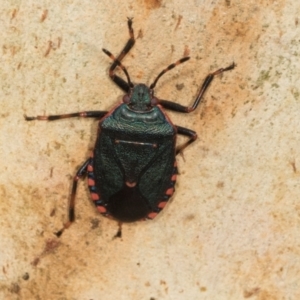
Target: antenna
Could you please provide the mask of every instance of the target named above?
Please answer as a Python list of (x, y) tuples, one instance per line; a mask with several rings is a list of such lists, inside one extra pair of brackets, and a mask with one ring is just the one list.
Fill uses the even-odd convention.
[(190, 59), (190, 57), (185, 57), (183, 58), (182, 58), (176, 62), (170, 65), (165, 69), (159, 73), (159, 74), (151, 85), (150, 86), (151, 91), (156, 86), (157, 82), (161, 76), (178, 65)]
[(126, 68), (125, 69), (125, 65), (124, 67), (121, 62), (114, 57), (108, 50), (104, 49), (102, 49), (104, 53), (110, 57), (123, 71), (125, 74), (127, 78), (127, 81), (130, 87), (132, 88), (133, 86), (132, 81), (131, 83), (130, 77)]

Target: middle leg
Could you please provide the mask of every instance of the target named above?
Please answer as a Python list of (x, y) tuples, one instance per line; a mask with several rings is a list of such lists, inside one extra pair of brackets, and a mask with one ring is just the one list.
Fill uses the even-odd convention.
[(189, 140), (176, 148), (176, 155), (177, 155), (182, 152), (185, 148), (194, 142), (197, 138), (197, 133), (194, 131), (187, 128), (175, 125), (177, 130), (177, 133), (185, 136), (189, 137)]

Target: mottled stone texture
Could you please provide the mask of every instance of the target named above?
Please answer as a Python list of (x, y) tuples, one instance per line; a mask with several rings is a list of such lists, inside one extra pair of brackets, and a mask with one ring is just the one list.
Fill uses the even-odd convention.
[[(0, 129), (0, 200), (0, 299), (37, 299), (46, 300), (119, 299), (123, 300), (201, 299), (214, 300), (257, 299), (261, 300), (300, 299), (300, 102), (300, 44), (300, 1), (242, 0), (168, 0), (38, 1), (7, 0), (0, 3), (1, 60), (0, 71)], [(86, 160), (95, 142), (97, 122), (86, 119), (70, 119), (51, 122), (25, 122), (23, 115), (55, 114), (89, 110), (108, 110), (121, 100), (122, 91), (112, 83), (107, 74), (111, 60), (100, 51), (104, 46), (116, 56), (128, 39), (126, 17), (134, 17), (134, 28), (137, 40), (130, 54), (123, 61), (134, 82), (150, 83), (163, 68), (188, 54), (192, 59), (162, 77), (155, 90), (159, 98), (177, 101), (186, 105), (192, 103), (206, 74), (235, 61), (237, 68), (215, 78), (200, 107), (192, 115), (169, 113), (175, 124), (195, 129), (200, 138), (177, 158), (180, 174), (172, 201), (155, 220), (122, 225), (122, 238), (114, 238), (118, 230), (118, 223), (98, 215), (89, 198), (86, 182), (79, 183), (76, 207), (76, 222), (58, 239), (54, 234), (67, 219), (67, 208), (72, 179), (79, 165)]]

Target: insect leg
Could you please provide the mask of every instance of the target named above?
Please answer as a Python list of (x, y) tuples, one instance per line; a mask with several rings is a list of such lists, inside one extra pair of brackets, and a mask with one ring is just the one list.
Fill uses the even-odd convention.
[(232, 70), (235, 66), (234, 62), (231, 65), (225, 68), (218, 69), (218, 70), (214, 72), (209, 74), (205, 79), (199, 92), (192, 106), (184, 106), (180, 104), (171, 101), (165, 100), (159, 100), (159, 104), (163, 106), (164, 108), (179, 112), (185, 113), (189, 113), (195, 110), (199, 104), (205, 92), (216, 75), (218, 75), (226, 71)]
[(179, 126), (176, 126), (177, 132), (179, 134), (189, 137), (189, 140), (183, 144), (178, 147), (177, 147), (176, 151), (176, 155), (183, 151), (183, 150), (197, 139), (197, 135), (196, 132), (187, 128)]
[(85, 162), (79, 169), (76, 174), (73, 180), (72, 190), (71, 192), (71, 196), (69, 204), (68, 212), (69, 218), (68, 222), (64, 224), (63, 228), (56, 233), (57, 237), (61, 236), (61, 235), (65, 229), (69, 228), (71, 224), (75, 221), (75, 200), (77, 188), (77, 184), (78, 180), (84, 177), (87, 173), (87, 168), (90, 161), (90, 158), (85, 161)]
[(95, 118), (99, 119), (101, 118), (109, 112), (106, 111), (83, 111), (85, 112), (80, 112), (67, 114), (55, 115), (41, 116), (31, 117), (24, 115), (26, 121), (39, 120), (53, 121), (55, 120), (69, 118), (77, 117), (90, 118)]

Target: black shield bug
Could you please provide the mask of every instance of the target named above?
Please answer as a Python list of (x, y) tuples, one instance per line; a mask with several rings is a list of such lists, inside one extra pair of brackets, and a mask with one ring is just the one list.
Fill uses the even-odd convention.
[[(164, 108), (182, 113), (190, 113), (196, 109), (209, 85), (215, 76), (236, 67), (234, 63), (227, 67), (219, 69), (206, 77), (198, 94), (192, 106), (184, 106), (171, 101), (159, 99), (154, 96), (154, 89), (160, 77), (168, 71), (189, 59), (189, 57), (185, 57), (170, 65), (160, 73), (149, 87), (144, 84), (133, 84), (126, 69), (120, 62), (133, 46), (135, 41), (132, 25), (132, 19), (128, 19), (128, 25), (130, 37), (117, 59), (108, 50), (102, 49), (113, 61), (109, 71), (110, 78), (126, 93), (122, 102), (110, 111), (89, 111), (67, 114), (31, 117), (25, 116), (26, 121), (39, 120), (51, 121), (64, 118), (79, 117), (100, 119), (96, 143), (92, 154), (79, 169), (74, 177), (69, 208), (69, 220), (56, 235), (60, 235), (75, 219), (75, 199), (78, 180), (87, 175), (89, 188), (92, 200), (101, 214), (111, 217), (120, 222), (132, 222), (143, 219), (153, 219), (164, 207), (173, 193), (177, 174), (176, 155), (197, 139), (197, 134), (192, 130), (180, 126), (174, 125), (166, 114)], [(176, 148), (176, 138), (177, 134), (188, 137), (187, 141)], [(117, 67), (121, 68), (126, 76), (127, 82), (114, 73)]]

